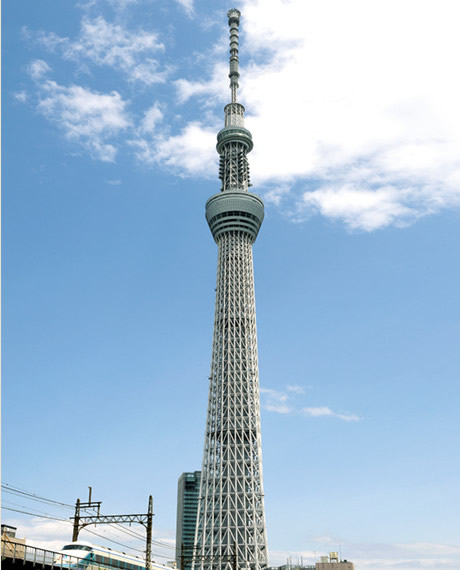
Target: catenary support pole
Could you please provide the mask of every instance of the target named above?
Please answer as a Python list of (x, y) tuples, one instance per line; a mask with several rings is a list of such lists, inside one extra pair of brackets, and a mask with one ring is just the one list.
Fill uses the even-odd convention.
[(78, 497), (75, 507), (75, 512), (73, 530), (72, 542), (74, 542), (78, 540), (79, 529), (80, 515), (80, 500)]
[(146, 570), (151, 570), (151, 548), (152, 538), (153, 516), (153, 499), (150, 494), (149, 501), (147, 519), (147, 527), (146, 550)]

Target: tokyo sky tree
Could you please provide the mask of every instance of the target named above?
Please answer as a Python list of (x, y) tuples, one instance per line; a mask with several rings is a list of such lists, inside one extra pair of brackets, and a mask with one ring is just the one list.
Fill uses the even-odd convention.
[(248, 191), (250, 181), (247, 154), (253, 148), (252, 135), (244, 126), (244, 108), (237, 100), (239, 72), (238, 41), (239, 10), (233, 9), (228, 12), (230, 32), (230, 74), (231, 102), (225, 108), (225, 127), (217, 134), (217, 150), (220, 156), (219, 177), (222, 181), (221, 192), (211, 197), (206, 204), (206, 218), (218, 248), (218, 262), (214, 330), (208, 407), (195, 544), (194, 570), (230, 570), (236, 567), (258, 570), (267, 566), (267, 547), (263, 492), (260, 415), (256, 321), (252, 249), (264, 216), (264, 206), (261, 199)]

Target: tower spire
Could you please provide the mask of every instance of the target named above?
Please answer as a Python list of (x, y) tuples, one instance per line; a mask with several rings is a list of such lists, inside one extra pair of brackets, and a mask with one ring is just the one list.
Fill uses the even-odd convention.
[(239, 33), (238, 29), (239, 23), (239, 19), (241, 15), (240, 11), (236, 9), (230, 9), (227, 13), (230, 30), (230, 59), (229, 63), (230, 67), (229, 78), (230, 76), (231, 100), (232, 103), (237, 103), (238, 80), (240, 76), (239, 71), (238, 43), (239, 39)]

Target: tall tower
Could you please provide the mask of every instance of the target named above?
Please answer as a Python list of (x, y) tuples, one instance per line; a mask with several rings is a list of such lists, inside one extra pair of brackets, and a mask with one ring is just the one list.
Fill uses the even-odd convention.
[(225, 126), (217, 135), (217, 150), (220, 156), (219, 177), (222, 181), (221, 192), (211, 197), (206, 204), (206, 218), (218, 248), (218, 261), (214, 328), (209, 396), (195, 545), (196, 549), (194, 570), (230, 570), (235, 567), (259, 570), (267, 565), (267, 548), (263, 493), (258, 363), (252, 249), (264, 216), (264, 206), (261, 198), (247, 191), (250, 184), (247, 154), (253, 148), (252, 135), (244, 126), (244, 107), (237, 100), (239, 72), (238, 43), (239, 10), (233, 9), (227, 13), (230, 30), (230, 74), (231, 102), (225, 108)]

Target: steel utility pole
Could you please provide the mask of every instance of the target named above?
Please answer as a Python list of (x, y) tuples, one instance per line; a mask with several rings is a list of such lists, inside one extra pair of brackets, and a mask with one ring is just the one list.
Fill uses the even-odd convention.
[(93, 508), (97, 509), (97, 514), (100, 515), (100, 510), (101, 502), (92, 502), (91, 498), (92, 492), (92, 487), (89, 487), (89, 498), (88, 502), (82, 502), (78, 498), (75, 507), (75, 515), (74, 520), (72, 541), (74, 542), (78, 540), (78, 535), (81, 528), (79, 524), (80, 520), (80, 510), (83, 509)]
[[(101, 502), (95, 502), (81, 503), (78, 498), (75, 507), (75, 516), (70, 518), (74, 520), (73, 531), (73, 536), (72, 541), (77, 541), (79, 533), (83, 528), (89, 525), (96, 524), (127, 523), (137, 523), (141, 524), (145, 527), (147, 532), (146, 541), (146, 570), (151, 570), (151, 549), (153, 522), (153, 499), (151, 495), (149, 497), (148, 514), (108, 515), (100, 515), (100, 508)], [(79, 515), (82, 508), (92, 508), (97, 506), (97, 515), (83, 517)]]
[(146, 525), (147, 534), (146, 541), (146, 570), (150, 570), (151, 566), (151, 545), (152, 539), (153, 517), (153, 499), (151, 495), (149, 497), (149, 501), (147, 517)]

